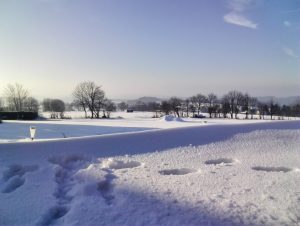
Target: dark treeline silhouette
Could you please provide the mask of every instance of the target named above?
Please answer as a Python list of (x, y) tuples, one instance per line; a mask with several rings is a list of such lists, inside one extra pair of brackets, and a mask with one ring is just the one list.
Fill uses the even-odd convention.
[[(183, 99), (176, 97), (172, 97), (159, 103), (156, 102), (144, 103), (140, 101), (133, 105), (129, 106), (124, 103), (121, 105), (131, 109), (137, 111), (151, 111), (156, 113), (155, 116), (159, 116), (173, 114), (177, 117), (189, 117), (200, 118), (204, 117), (201, 113), (208, 113), (210, 118), (227, 118), (238, 119), (241, 114), (244, 119), (252, 119), (256, 118), (261, 119), (265, 119), (265, 116), (269, 116), (273, 120), (275, 115), (279, 119), (294, 117), (300, 117), (300, 100), (290, 106), (286, 105), (281, 106), (272, 98), (267, 102), (261, 102), (247, 93), (243, 93), (236, 90), (232, 90), (219, 98), (213, 93), (206, 95), (199, 93), (189, 98)], [(125, 110), (124, 108), (119, 110)]]
[[(182, 99), (177, 97), (172, 97), (167, 100), (159, 102), (146, 102), (139, 101), (134, 104), (128, 105), (125, 101), (117, 104), (107, 98), (102, 87), (90, 81), (85, 81), (77, 85), (73, 92), (73, 102), (69, 105), (58, 99), (53, 99), (47, 98), (42, 101), (41, 105), (44, 111), (50, 112), (50, 118), (65, 118), (64, 115), (65, 110), (81, 110), (85, 112), (85, 117), (96, 118), (109, 118), (111, 113), (118, 109), (122, 111), (126, 110), (135, 111), (146, 111), (155, 112), (154, 116), (157, 117), (164, 115), (173, 114), (177, 117), (189, 117), (200, 118), (204, 117), (202, 113), (207, 113), (209, 118), (226, 118), (237, 119), (242, 116), (245, 119), (255, 119), (253, 118), (263, 119), (267, 116), (271, 119), (281, 119), (293, 117), (300, 117), (300, 99), (293, 104), (280, 106), (272, 97), (269, 101), (261, 102), (254, 97), (236, 90), (233, 90), (220, 97), (213, 93), (206, 95), (199, 93), (186, 99)], [(16, 83), (15, 85), (9, 84), (4, 91), (4, 98), (0, 98), (0, 112), (38, 112), (40, 107), (39, 103), (35, 98), (31, 97), (28, 90), (21, 85)]]
[(42, 103), (43, 107), (43, 111), (51, 112), (50, 113), (50, 118), (54, 119), (61, 118), (63, 119), (64, 117), (64, 113), (66, 108), (65, 104), (62, 100), (58, 99), (52, 99), (46, 98), (48, 99), (44, 99)]

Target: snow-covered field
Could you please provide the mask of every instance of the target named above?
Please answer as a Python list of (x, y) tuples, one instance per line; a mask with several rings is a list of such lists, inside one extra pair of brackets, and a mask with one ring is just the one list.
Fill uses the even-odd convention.
[[(80, 119), (61, 121), (37, 121), (38, 134), (49, 125), (54, 130), (60, 126), (68, 129), (70, 138), (44, 140), (43, 142), (14, 142), (25, 137), (18, 137), (18, 129), (24, 127), (24, 131), (28, 130), (29, 122), (4, 122), (0, 127), (0, 139), (8, 141), (0, 143), (0, 225), (300, 225), (300, 121), (276, 121), (270, 122), (233, 120), (197, 120), (157, 119), (132, 117), (131, 119), (93, 120)], [(41, 139), (60, 138), (62, 136), (49, 136), (46, 131)], [(8, 136), (3, 135), (3, 131), (10, 131)], [(80, 128), (87, 128), (86, 132)]]
[[(267, 122), (271, 120), (236, 120), (212, 118), (214, 119), (206, 118), (202, 119), (184, 118), (183, 119), (172, 116), (165, 116), (161, 118), (152, 118), (154, 113), (150, 112), (136, 112), (132, 113), (120, 112), (116, 112), (112, 114), (113, 118), (109, 119), (83, 119), (83, 112), (67, 112), (66, 115), (73, 118), (70, 120), (46, 120), (24, 121), (5, 121), (1, 124), (0, 131), (0, 143), (7, 142), (22, 142), (31, 141), (30, 139), (29, 126), (36, 126), (36, 141), (67, 138), (88, 136), (109, 134), (144, 131), (148, 130), (172, 128), (196, 126), (200, 126), (224, 124), (242, 124)], [(43, 112), (43, 116), (47, 117), (50, 115)]]

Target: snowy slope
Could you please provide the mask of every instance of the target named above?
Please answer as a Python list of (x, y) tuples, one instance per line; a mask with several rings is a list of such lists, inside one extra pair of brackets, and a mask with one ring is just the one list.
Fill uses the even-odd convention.
[(300, 121), (280, 122), (230, 125), (216, 125), (166, 129), (120, 134), (24, 143), (0, 143), (0, 172), (2, 176), (0, 182), (0, 225), (171, 225), (299, 225), (300, 219), (300, 154)]

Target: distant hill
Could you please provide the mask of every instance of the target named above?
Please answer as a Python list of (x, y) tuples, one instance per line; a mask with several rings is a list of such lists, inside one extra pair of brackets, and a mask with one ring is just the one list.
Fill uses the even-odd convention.
[(293, 104), (297, 101), (300, 100), (300, 96), (296, 96), (282, 97), (266, 96), (262, 96), (264, 97), (257, 97), (258, 100), (262, 102), (268, 102), (273, 98), (275, 102), (276, 102), (280, 105), (289, 105)]
[(132, 100), (128, 100), (127, 103), (129, 105), (135, 105), (136, 103), (140, 101), (141, 102), (147, 103), (151, 102), (155, 102), (160, 103), (163, 99), (155, 97), (151, 97), (145, 96), (146, 97), (142, 97), (137, 99)]

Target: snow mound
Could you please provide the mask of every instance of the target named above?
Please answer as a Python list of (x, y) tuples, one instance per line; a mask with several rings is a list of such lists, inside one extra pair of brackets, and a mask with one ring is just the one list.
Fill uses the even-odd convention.
[(159, 171), (160, 174), (163, 175), (184, 175), (197, 172), (197, 170), (185, 168), (180, 168), (182, 169), (168, 169)]
[(180, 122), (184, 122), (184, 120), (182, 118), (178, 117), (176, 117), (174, 121)]
[(161, 121), (174, 121), (175, 117), (176, 116), (170, 115), (164, 115), (166, 116), (161, 117)]
[(291, 171), (293, 170), (292, 168), (284, 167), (270, 167), (258, 166), (254, 166), (256, 167), (252, 167), (252, 169), (258, 171), (273, 172), (282, 172), (286, 173)]
[(184, 120), (182, 118), (173, 116), (174, 115), (166, 115), (162, 117), (161, 116), (161, 121), (171, 122), (170, 121), (184, 122)]
[(126, 161), (114, 160), (113, 158), (109, 158), (108, 160), (103, 161), (102, 166), (102, 168), (111, 169), (118, 169), (133, 168), (143, 165), (139, 162), (135, 161)]

